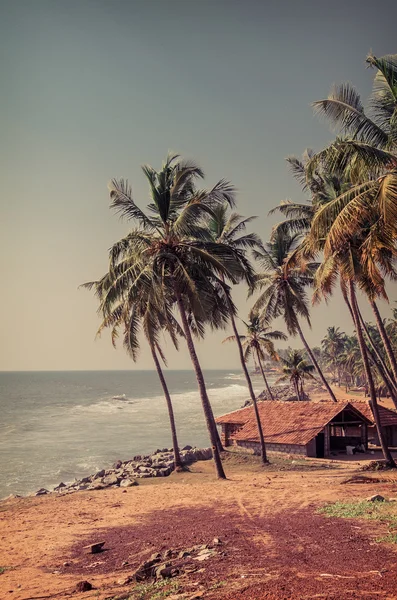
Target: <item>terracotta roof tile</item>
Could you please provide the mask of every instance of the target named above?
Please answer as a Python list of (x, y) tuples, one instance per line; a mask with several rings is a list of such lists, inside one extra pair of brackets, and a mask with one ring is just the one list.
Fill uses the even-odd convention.
[[(257, 404), (264, 435), (265, 441), (272, 443), (305, 445), (317, 435), (325, 426), (331, 420), (347, 407), (350, 403), (318, 402), (303, 401), (299, 402), (264, 401)], [(224, 423), (241, 424), (241, 428), (231, 436), (234, 440), (259, 441), (253, 406), (250, 406), (217, 418), (216, 422), (220, 424)], [(358, 407), (354, 407), (366, 420), (370, 420)]]

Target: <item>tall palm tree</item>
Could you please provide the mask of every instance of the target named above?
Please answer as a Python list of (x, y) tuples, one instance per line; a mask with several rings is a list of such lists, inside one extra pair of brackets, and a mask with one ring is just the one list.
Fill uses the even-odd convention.
[(392, 467), (397, 467), (388, 447), (380, 418), (375, 386), (369, 360), (368, 349), (365, 343), (358, 305), (356, 291), (357, 281), (367, 292), (371, 283), (362, 272), (362, 265), (360, 259), (360, 241), (355, 248), (352, 244), (346, 246), (342, 253), (342, 249), (325, 256), (316, 274), (316, 287), (314, 297), (315, 301), (319, 301), (322, 294), (325, 298), (331, 294), (339, 276), (349, 296), (349, 302), (351, 309), (369, 390), (373, 414), (385, 461)]
[[(261, 247), (261, 242), (258, 236), (254, 233), (246, 233), (246, 225), (257, 217), (245, 217), (233, 212), (228, 214), (229, 205), (225, 204), (217, 207), (213, 210), (213, 215), (209, 221), (209, 227), (215, 241), (230, 246), (239, 252), (242, 256), (246, 257), (247, 250)], [(267, 462), (266, 449), (263, 440), (263, 435), (261, 426), (257, 412), (255, 394), (244, 355), (244, 351), (242, 346), (241, 337), (238, 333), (235, 317), (231, 306), (229, 306), (231, 323), (234, 334), (232, 337), (236, 342), (238, 348), (240, 361), (247, 384), (251, 400), (255, 408), (261, 445), (262, 462)], [(226, 296), (228, 303), (230, 297)], [(252, 280), (247, 282), (252, 284)]]
[(310, 318), (306, 288), (313, 285), (317, 263), (307, 263), (304, 268), (291, 265), (287, 260), (296, 245), (299, 235), (275, 229), (270, 240), (261, 251), (255, 251), (255, 255), (264, 271), (256, 277), (258, 288), (263, 290), (254, 305), (253, 310), (256, 312), (261, 310), (261, 317), (268, 322), (273, 319), (282, 316), (287, 327), (288, 333), (293, 336), (299, 335), (309, 356), (332, 400), (336, 402), (336, 398), (325, 377), (311, 349), (304, 336), (300, 325), (299, 318), (304, 318), (310, 327)]
[[(286, 340), (286, 335), (279, 331), (273, 331), (260, 319), (258, 315), (252, 315), (248, 323), (243, 321), (246, 327), (246, 335), (239, 335), (237, 331), (235, 335), (227, 337), (223, 342), (237, 342), (243, 353), (243, 359), (245, 367), (252, 353), (255, 356), (267, 389), (270, 399), (274, 399), (265, 374), (263, 366), (263, 362), (268, 354), (273, 360), (278, 360), (278, 356), (275, 350), (274, 344), (274, 340)], [(267, 462), (266, 448), (255, 395), (254, 392), (251, 397), (252, 398), (260, 440), (261, 448), (261, 454), (263, 463)]]
[[(276, 226), (277, 230), (290, 233), (298, 233), (302, 236), (294, 257), (296, 264), (302, 256), (312, 260), (315, 255), (308, 250), (312, 244), (307, 243), (308, 233), (318, 229), (316, 238), (324, 241), (321, 250), (327, 250), (327, 234), (337, 216), (338, 205), (337, 201), (341, 195), (351, 189), (352, 185), (349, 174), (343, 171), (340, 165), (334, 166), (331, 173), (327, 172), (328, 165), (314, 162), (315, 168), (309, 166), (315, 157), (311, 151), (306, 151), (303, 161), (293, 157), (288, 159), (292, 172), (304, 191), (309, 191), (311, 196), (311, 204), (295, 204), (288, 202), (283, 202), (271, 212), (279, 211), (287, 218)], [(372, 223), (367, 218), (360, 233), (362, 238), (362, 259), (376, 285), (376, 293), (387, 300), (387, 296), (383, 284), (383, 272), (394, 278), (395, 276), (392, 261), (394, 253), (394, 241), (387, 226), (379, 226), (379, 218), (376, 212), (372, 211), (371, 215)], [(379, 371), (396, 405), (397, 397), (396, 377), (389, 370), (367, 332), (368, 343), (373, 347), (368, 352), (375, 358), (374, 363)], [(393, 351), (386, 332), (384, 330), (382, 334), (391, 365), (395, 363)], [(380, 317), (374, 294), (369, 293), (374, 286), (369, 286), (367, 296), (375, 315)], [(341, 279), (341, 291), (353, 319), (351, 307)], [(337, 232), (349, 231), (350, 223), (342, 222)], [(366, 237), (361, 234), (366, 227)], [(359, 315), (365, 330), (366, 325)], [(383, 326), (379, 321), (378, 328)], [(292, 265), (295, 261), (289, 259)], [(334, 242), (331, 248), (335, 248)]]
[(200, 363), (198, 359), (192, 334), (193, 330), (200, 332), (206, 323), (212, 328), (226, 327), (230, 312), (224, 296), (229, 292), (222, 286), (222, 278), (235, 284), (242, 278), (242, 264), (231, 247), (213, 241), (208, 228), (208, 219), (217, 205), (226, 203), (234, 205), (234, 189), (228, 182), (221, 180), (210, 190), (196, 188), (196, 180), (204, 177), (202, 171), (195, 163), (183, 161), (177, 156), (169, 156), (160, 172), (147, 165), (142, 168), (148, 180), (152, 202), (145, 213), (135, 202), (128, 182), (124, 180), (112, 180), (110, 187), (111, 206), (124, 217), (131, 219), (139, 226), (112, 247), (110, 268), (114, 273), (114, 289), (122, 288), (133, 295), (144, 283), (146, 273), (157, 290), (163, 290), (178, 310), (185, 339), (196, 376), (205, 418), (212, 445), (214, 460), (218, 477), (225, 478), (224, 472), (217, 444), (219, 438)]
[(321, 345), (326, 358), (328, 359), (331, 366), (338, 379), (338, 384), (340, 387), (340, 363), (339, 359), (340, 355), (343, 350), (344, 346), (344, 340), (345, 334), (339, 330), (339, 327), (332, 326), (327, 328), (327, 333), (321, 342)]
[(312, 373), (314, 372), (315, 368), (313, 365), (307, 363), (300, 352), (296, 350), (290, 350), (285, 358), (281, 357), (283, 375), (277, 379), (277, 383), (288, 380), (293, 384), (298, 401), (304, 400), (304, 394), (303, 383), (306, 378), (315, 379)]
[(138, 335), (141, 328), (149, 345), (154, 364), (161, 384), (166, 402), (170, 424), (174, 458), (175, 469), (183, 468), (180, 455), (173, 407), (171, 398), (160, 362), (159, 355), (166, 366), (166, 360), (159, 341), (160, 332), (165, 330), (169, 333), (174, 346), (178, 348), (178, 335), (183, 336), (180, 326), (173, 316), (170, 306), (161, 295), (156, 297), (156, 288), (150, 285), (150, 281), (146, 280), (147, 285), (143, 286), (138, 290), (138, 294), (126, 295), (122, 289), (119, 294), (112, 294), (114, 283), (114, 274), (111, 270), (104, 276), (100, 280), (83, 284), (86, 289), (93, 289), (99, 301), (98, 311), (103, 319), (97, 333), (99, 337), (105, 328), (111, 329), (111, 338), (114, 348), (121, 331), (123, 338), (123, 346), (134, 362), (137, 362), (140, 345)]

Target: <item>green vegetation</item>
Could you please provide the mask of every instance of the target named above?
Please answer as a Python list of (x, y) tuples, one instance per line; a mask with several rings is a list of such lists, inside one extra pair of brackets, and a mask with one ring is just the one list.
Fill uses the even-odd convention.
[[(317, 512), (325, 515), (329, 517), (346, 518), (358, 518), (372, 520), (384, 523), (393, 531), (397, 526), (397, 503), (385, 501), (363, 501), (359, 502), (337, 502), (320, 508)], [(391, 530), (387, 535), (377, 539), (378, 542), (386, 541), (392, 543), (397, 543), (397, 534)]]
[[(167, 364), (160, 338), (167, 333), (175, 347), (186, 344), (196, 377), (218, 478), (226, 478), (219, 453), (222, 449), (194, 339), (206, 337), (209, 330), (222, 329), (231, 324), (237, 345), (249, 392), (255, 408), (262, 449), (262, 461), (267, 462), (265, 444), (252, 386), (246, 364), (252, 350), (267, 383), (262, 364), (265, 359), (282, 360), (282, 377), (290, 379), (295, 386), (298, 399), (303, 397), (303, 379), (316, 371), (330, 398), (336, 400), (328, 378), (347, 387), (366, 385), (384, 457), (390, 467), (396, 468), (381, 426), (376, 395), (386, 390), (397, 406), (397, 308), (390, 319), (382, 319), (378, 306), (378, 300), (388, 300), (387, 282), (396, 279), (397, 185), (397, 54), (378, 58), (370, 54), (366, 61), (376, 72), (368, 112), (364, 110), (360, 97), (351, 84), (335, 85), (327, 98), (313, 103), (314, 112), (329, 120), (338, 131), (338, 138), (320, 152), (306, 151), (302, 159), (291, 157), (287, 161), (308, 201), (303, 203), (284, 201), (271, 212), (281, 212), (284, 220), (273, 228), (265, 244), (256, 233), (246, 233), (246, 227), (253, 219), (228, 210), (236, 205), (236, 193), (232, 184), (222, 179), (209, 189), (200, 187), (205, 175), (199, 165), (170, 154), (159, 171), (147, 165), (142, 168), (149, 186), (151, 201), (144, 211), (136, 202), (127, 179), (112, 180), (110, 187), (111, 207), (132, 224), (129, 233), (111, 247), (108, 271), (100, 280), (85, 285), (96, 292), (102, 321), (99, 332), (109, 327), (114, 345), (121, 334), (125, 348), (133, 360), (137, 360), (142, 336), (149, 345), (167, 404), (176, 466), (179, 462), (178, 442), (171, 398), (161, 364)], [(329, 326), (320, 348), (310, 348), (302, 329), (301, 322), (311, 325), (310, 304), (331, 298), (338, 285), (356, 332), (349, 337), (336, 326)], [(248, 287), (248, 296), (258, 293), (247, 322), (248, 336), (239, 335), (237, 324), (237, 310), (232, 301), (231, 288), (242, 283)], [(305, 350), (283, 353), (267, 342), (285, 337), (283, 333), (271, 331), (272, 321), (282, 318), (289, 336), (300, 338)], [(368, 301), (374, 316), (374, 325), (364, 322), (359, 304), (363, 299)]]

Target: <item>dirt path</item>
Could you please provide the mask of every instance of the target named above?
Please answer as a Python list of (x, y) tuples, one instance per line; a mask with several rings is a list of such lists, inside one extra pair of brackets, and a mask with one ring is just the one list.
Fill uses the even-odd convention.
[[(375, 492), (397, 497), (397, 482), (392, 480), (376, 484), (340, 485), (353, 467), (299, 472), (263, 470), (259, 465), (229, 458), (226, 466), (230, 479), (224, 482), (214, 481), (211, 463), (197, 463), (190, 473), (176, 474), (162, 481), (154, 481), (126, 490), (112, 489), (91, 493), (84, 492), (61, 498), (55, 496), (8, 501), (0, 507), (0, 565), (13, 568), (0, 575), (0, 597), (21, 600), (46, 596), (53, 598), (92, 598), (103, 600), (128, 591), (132, 588), (116, 583), (133, 572), (140, 562), (154, 553), (172, 549), (184, 549), (197, 544), (208, 544), (216, 536), (222, 541), (214, 556), (200, 564), (198, 569), (183, 578), (181, 584), (189, 599), (198, 589), (204, 598), (246, 599), (321, 598), (348, 599), (352, 598), (388, 599), (397, 598), (397, 546), (374, 542), (383, 532), (379, 524), (327, 518), (316, 514), (316, 508), (327, 501), (361, 499)], [(83, 554), (82, 547), (90, 542), (104, 540), (107, 551), (95, 556)], [(87, 579), (98, 589), (83, 594), (73, 593), (77, 581)], [(184, 597), (175, 592), (173, 598)]]

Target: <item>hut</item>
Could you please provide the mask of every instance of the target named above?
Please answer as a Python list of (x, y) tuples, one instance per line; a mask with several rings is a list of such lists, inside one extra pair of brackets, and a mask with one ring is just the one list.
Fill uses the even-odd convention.
[[(346, 451), (346, 446), (368, 445), (368, 427), (372, 426), (373, 421), (359, 408), (351, 403), (320, 402), (316, 403), (308, 401), (292, 402), (273, 401), (271, 402), (258, 402), (258, 408), (266, 445), (267, 451), (282, 454), (312, 457), (325, 457), (337, 452)], [(241, 409), (216, 418), (217, 424), (221, 426), (221, 440), (225, 447), (232, 446), (260, 455), (260, 444), (253, 405)]]
[[(386, 443), (391, 447), (397, 447), (397, 412), (378, 403), (381, 424), (385, 433)], [(361, 412), (372, 422), (368, 429), (368, 440), (374, 444), (379, 446), (379, 440), (374, 420), (370, 402), (366, 400), (361, 401), (354, 401), (350, 403)]]

